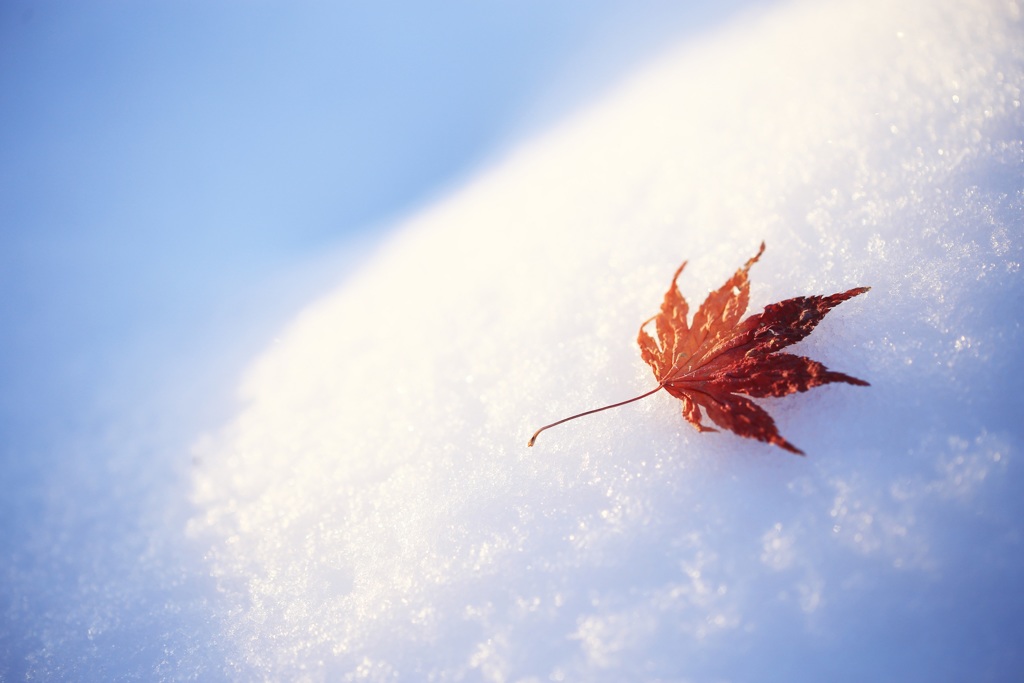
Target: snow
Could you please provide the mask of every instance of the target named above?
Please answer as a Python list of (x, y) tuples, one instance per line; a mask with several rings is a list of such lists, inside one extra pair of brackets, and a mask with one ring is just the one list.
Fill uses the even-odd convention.
[[(1024, 665), (1018, 635), (1024, 627), (1020, 398), (1024, 174), (1022, 6), (1013, 2), (839, 0), (781, 5), (679, 46), (589, 108), (525, 143), (456, 191), (407, 220), (354, 275), (301, 312), (246, 372), (238, 415), (195, 443), (188, 488), (152, 483), (155, 510), (119, 557), (145, 568), (115, 584), (81, 584), (72, 605), (49, 604), (49, 617), (30, 621), (12, 599), (8, 616), (41, 625), (25, 636), (7, 633), (6, 652), (31, 650), (24, 672), (40, 678), (90, 678), (137, 619), (147, 650), (122, 670), (138, 677), (372, 681), (483, 681), (1014, 680)], [(871, 292), (839, 306), (796, 351), (871, 383), (870, 388), (838, 385), (763, 403), (805, 458), (728, 434), (697, 434), (679, 415), (679, 403), (663, 393), (547, 430), (530, 450), (525, 443), (535, 428), (561, 417), (640, 394), (654, 383), (634, 344), (638, 325), (654, 313), (679, 261), (690, 260), (680, 285), (693, 306), (754, 253), (763, 239), (768, 249), (752, 270), (752, 309), (786, 297), (871, 286)], [(60, 654), (86, 624), (93, 649)], [(99, 503), (92, 514), (115, 530), (127, 524)], [(74, 535), (80, 510), (68, 509), (63, 541)]]

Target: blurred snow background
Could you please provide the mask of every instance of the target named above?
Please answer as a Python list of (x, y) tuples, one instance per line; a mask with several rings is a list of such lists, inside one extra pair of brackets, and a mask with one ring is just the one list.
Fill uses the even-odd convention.
[[(1015, 680), (1023, 666), (1019, 402), (1023, 175), (1021, 6), (1011, 2), (836, 2), (764, 8), (688, 38), (597, 101), (555, 125), (546, 125), (575, 95), (549, 100), (524, 86), (515, 123), (536, 132), (499, 153), (475, 152), (486, 167), (464, 182), (407, 191), (402, 208), (437, 196), (383, 239), (348, 236), (364, 253), (351, 275), (285, 324), (287, 314), (353, 266), (352, 248), (334, 249), (336, 223), (389, 222), (383, 203), (358, 210), (332, 196), (358, 187), (366, 160), (381, 161), (381, 178), (410, 157), (375, 147), (343, 154), (351, 138), (332, 137), (331, 106), (265, 85), (281, 55), (253, 48), (236, 59), (264, 57), (233, 117), (208, 114), (236, 98), (203, 62), (180, 92), (208, 88), (193, 121), (218, 124), (150, 164), (149, 146), (176, 123), (131, 134), (115, 124), (96, 140), (63, 139), (81, 154), (128, 141), (142, 147), (111, 177), (60, 147), (46, 165), (31, 137), (4, 134), (24, 164), (5, 163), (5, 223), (33, 217), (41, 224), (122, 226), (82, 240), (5, 230), (6, 316), (22, 326), (5, 334), (2, 649), (6, 677), (333, 680)], [(797, 351), (873, 383), (871, 388), (836, 386), (768, 403), (783, 432), (808, 458), (723, 434), (695, 434), (666, 395), (555, 428), (528, 451), (524, 442), (540, 424), (645, 391), (653, 383), (634, 346), (636, 326), (654, 312), (679, 260), (691, 259), (681, 288), (694, 304), (752, 254), (763, 238), (769, 249), (752, 273), (752, 308), (789, 296), (871, 285), (872, 292), (838, 308)], [(304, 112), (324, 106), (304, 143), (327, 159), (355, 159), (350, 169), (308, 163), (271, 117), (249, 122), (242, 110), (278, 98)], [(62, 306), (42, 307), (31, 285), (67, 277)], [(46, 250), (44, 276), (15, 277), (30, 250)], [(106, 188), (133, 181), (164, 189), (163, 200)], [(232, 417), (223, 395), (246, 365), (241, 404)], [(554, 47), (536, 71), (578, 68)], [(110, 204), (94, 215), (72, 200), (97, 194)], [(230, 182), (238, 164), (272, 169)], [(54, 353), (17, 354), (42, 337)], [(190, 229), (226, 222), (238, 233)], [(586, 35), (610, 37), (594, 18)], [(307, 16), (298, 36), (323, 24)], [(681, 12), (662, 26), (687, 24)]]

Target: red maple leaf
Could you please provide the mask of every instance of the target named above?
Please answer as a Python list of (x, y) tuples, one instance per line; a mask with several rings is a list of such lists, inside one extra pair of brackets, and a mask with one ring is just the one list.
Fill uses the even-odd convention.
[[(682, 415), (699, 431), (718, 431), (703, 424), (701, 408), (715, 425), (738, 435), (774, 444), (795, 454), (804, 454), (780, 435), (770, 414), (747, 397), (778, 397), (834, 382), (868, 386), (868, 382), (828, 369), (823, 365), (804, 356), (776, 352), (808, 336), (830, 310), (842, 302), (870, 290), (864, 286), (839, 293), (791, 298), (765, 307), (764, 311), (741, 320), (749, 301), (748, 269), (759, 259), (766, 246), (762, 243), (760, 250), (719, 289), (709, 294), (688, 325), (688, 304), (676, 285), (686, 263), (676, 271), (658, 314), (642, 323), (638, 338), (642, 359), (652, 367), (659, 386), (637, 397), (575, 415), (540, 428), (527, 443), (532, 447), (541, 431), (576, 418), (636, 401), (663, 389), (682, 401)], [(646, 330), (653, 321), (655, 338)]]

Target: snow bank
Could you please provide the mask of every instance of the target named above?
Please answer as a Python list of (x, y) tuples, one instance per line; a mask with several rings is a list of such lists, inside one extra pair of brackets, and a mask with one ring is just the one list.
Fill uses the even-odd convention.
[[(304, 311), (250, 370), (238, 419), (198, 446), (193, 496), (199, 510), (189, 525), (227, 602), (217, 627), (232, 641), (231, 671), (278, 680), (686, 680), (1000, 680), (1021, 671), (1022, 595), (1020, 409), (1024, 147), (1021, 103), (1024, 45), (1018, 2), (855, 1), (789, 5), (745, 20), (665, 58), (590, 109), (521, 148), (451, 197), (410, 220), (355, 278)], [(654, 385), (633, 341), (639, 323), (655, 312), (676, 265), (690, 259), (681, 289), (696, 304), (752, 254), (763, 238), (769, 248), (752, 272), (752, 309), (785, 297), (870, 285), (872, 292), (840, 306), (797, 351), (872, 383), (870, 388), (837, 385), (765, 403), (804, 458), (727, 434), (696, 434), (667, 394), (554, 428), (526, 449), (532, 430), (557, 418), (639, 394)]]

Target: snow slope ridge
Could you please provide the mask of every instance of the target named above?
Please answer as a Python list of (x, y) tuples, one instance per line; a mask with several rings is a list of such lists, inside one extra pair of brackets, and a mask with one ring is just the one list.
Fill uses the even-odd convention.
[[(409, 220), (358, 276), (305, 310), (250, 370), (238, 419), (199, 445), (190, 534), (207, 548), (209, 567), (232, 605), (221, 626), (234, 642), (237, 672), (280, 680), (694, 681), (1007, 679), (1024, 665), (1015, 637), (1022, 622), (1020, 407), (1024, 156), (1021, 93), (1024, 46), (1019, 2), (859, 1), (786, 5), (679, 48), (596, 105), (522, 147), (459, 191)], [(769, 248), (752, 271), (752, 309), (783, 298), (869, 285), (872, 292), (840, 306), (796, 351), (872, 383), (870, 388), (836, 385), (765, 403), (804, 458), (727, 434), (696, 434), (667, 394), (562, 425), (525, 448), (532, 430), (559, 417), (640, 394), (654, 383), (633, 342), (640, 322), (655, 313), (677, 263), (691, 260), (680, 286), (694, 305), (754, 253), (762, 238)]]

